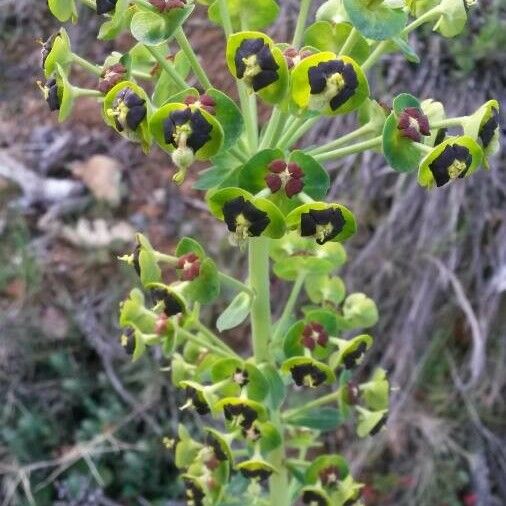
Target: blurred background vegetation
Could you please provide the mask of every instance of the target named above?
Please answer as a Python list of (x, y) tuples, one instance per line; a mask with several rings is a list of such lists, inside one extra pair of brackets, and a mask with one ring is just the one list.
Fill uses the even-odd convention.
[[(45, 39), (58, 25), (47, 13), (45, 2), (30, 0), (0, 0), (0, 401), (0, 506), (15, 505), (178, 505), (181, 491), (169, 450), (161, 443), (164, 436), (173, 436), (181, 417), (178, 394), (171, 386), (164, 359), (155, 352), (132, 365), (118, 338), (117, 305), (135, 280), (132, 271), (121, 266), (115, 256), (131, 249), (134, 230), (143, 230), (157, 247), (170, 249), (181, 235), (190, 234), (201, 240), (231, 272), (241, 273), (245, 259), (227, 246), (223, 230), (208, 215), (190, 181), (181, 192), (169, 183), (169, 159), (155, 151), (148, 158), (106, 129), (94, 102), (80, 102), (68, 124), (58, 125), (39, 98), (35, 83), (39, 76), (39, 38)], [(351, 290), (362, 291), (376, 299), (382, 319), (373, 332), (377, 339), (369, 364), (386, 366), (396, 387), (388, 431), (371, 440), (357, 442), (346, 426), (325, 434), (326, 449), (346, 453), (360, 479), (365, 482), (364, 500), (368, 506), (498, 506), (506, 504), (506, 338), (506, 168), (504, 155), (496, 158), (491, 171), (429, 194), (418, 188), (413, 177), (393, 174), (379, 155), (369, 154), (347, 159), (331, 168), (334, 178), (331, 196), (345, 202), (358, 214), (361, 231), (348, 247), (349, 262), (342, 274)], [(423, 60), (419, 66), (408, 63), (399, 55), (389, 55), (371, 77), (376, 98), (388, 101), (401, 90), (444, 101), (449, 115), (469, 113), (490, 97), (504, 103), (506, 79), (506, 7), (503, 0), (488, 0), (472, 11), (467, 32), (457, 40), (444, 40), (426, 30), (411, 40)], [(223, 40), (219, 31), (208, 25), (200, 11), (189, 23), (190, 35), (214, 81), (231, 90), (232, 81), (222, 64)], [(85, 11), (78, 26), (68, 26), (75, 50), (100, 63), (109, 50), (129, 48), (129, 39), (97, 44), (97, 18)], [(323, 124), (308, 134), (305, 144), (328, 139), (351, 128), (351, 118)], [(282, 15), (272, 31), (281, 40), (292, 30), (297, 0), (282, 0)], [(245, 341), (243, 329), (226, 336), (239, 349)], [(97, 83), (78, 71), (75, 79), (91, 88)], [(285, 296), (284, 286), (272, 285), (274, 301)], [(185, 413), (183, 423), (197, 428), (199, 421)], [(218, 306), (208, 315), (211, 322), (221, 310)]]

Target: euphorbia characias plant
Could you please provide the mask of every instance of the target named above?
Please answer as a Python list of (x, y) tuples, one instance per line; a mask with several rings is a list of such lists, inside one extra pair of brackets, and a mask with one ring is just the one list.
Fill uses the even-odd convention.
[[(104, 18), (97, 38), (107, 41), (129, 31), (136, 42), (126, 53), (113, 52), (99, 65), (74, 53), (65, 28), (50, 37), (42, 46), (43, 78), (39, 84), (51, 110), (59, 110), (59, 120), (66, 120), (79, 97), (94, 97), (101, 103), (105, 123), (147, 152), (157, 147), (167, 152), (176, 168), (173, 181), (180, 185), (190, 173), (194, 188), (204, 191), (208, 210), (228, 228), (231, 245), (248, 258), (248, 271), (239, 280), (219, 270), (204, 248), (193, 238), (183, 237), (173, 252), (158, 252), (141, 233), (133, 251), (122, 258), (136, 270), (140, 281), (119, 308), (123, 343), (132, 348), (135, 361), (150, 347), (159, 346), (170, 362), (171, 380), (182, 392), (181, 409), (192, 409), (203, 419), (200, 438), (181, 426), (174, 438), (175, 463), (181, 470), (188, 506), (236, 504), (240, 494), (242, 504), (287, 506), (300, 501), (311, 506), (360, 504), (361, 484), (355, 480), (343, 455), (321, 453), (320, 433), (344, 423), (354, 423), (358, 437), (371, 437), (386, 427), (390, 388), (385, 369), (377, 368), (366, 374), (359, 366), (373, 344), (373, 337), (365, 332), (379, 319), (375, 302), (362, 293), (347, 294), (343, 280), (335, 273), (347, 259), (342, 243), (354, 235), (358, 226), (352, 211), (341, 203), (325, 201), (331, 182), (324, 163), (367, 150), (381, 152), (394, 171), (417, 174), (419, 185), (430, 189), (456, 183), (489, 163), (489, 158), (498, 148), (498, 102), (491, 100), (466, 117), (447, 117), (442, 103), (401, 93), (388, 104), (376, 102), (366, 75), (385, 53), (399, 50), (411, 63), (420, 60), (409, 43), (409, 33), (426, 23), (446, 38), (460, 33), (470, 12), (468, 0), (329, 0), (319, 5), (313, 25), (308, 23), (313, 0), (302, 0), (292, 41), (278, 41), (261, 32), (276, 20), (280, 7), (275, 0), (199, 0), (212, 22), (221, 26), (226, 36), (226, 64), (237, 85), (239, 103), (213, 86), (183, 29), (196, 7), (191, 0), (48, 0), (50, 11), (61, 21), (77, 21), (81, 3)], [(306, 132), (317, 123), (345, 113), (356, 116), (358, 128), (321, 146), (297, 147)], [(273, 317), (270, 279), (274, 276), (292, 286), (278, 318)], [(250, 342), (235, 350), (220, 337), (221, 332), (249, 323)], [(215, 302), (220, 295), (232, 300), (212, 326), (201, 321), (201, 306)], [(96, 76), (96, 88), (84, 89), (71, 84), (73, 67), (78, 65)], [(272, 107), (269, 121), (259, 125), (257, 107), (259, 101)], [(209, 167), (196, 174), (195, 161), (209, 162)]]

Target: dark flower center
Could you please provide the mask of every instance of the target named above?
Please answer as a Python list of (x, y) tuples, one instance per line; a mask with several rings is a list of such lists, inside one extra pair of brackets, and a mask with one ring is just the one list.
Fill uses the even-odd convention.
[(230, 421), (234, 421), (240, 425), (246, 431), (250, 429), (258, 416), (257, 412), (251, 407), (245, 404), (226, 404), (224, 407), (224, 415), (226, 419)]
[(328, 502), (324, 496), (313, 490), (304, 491), (302, 499), (304, 504), (311, 506), (328, 506)]
[(212, 449), (217, 460), (221, 462), (228, 460), (228, 455), (223, 449), (221, 445), (219, 440), (212, 434), (208, 432), (207, 439), (207, 443)]
[(451, 180), (464, 177), (472, 162), (472, 156), (470, 152), (466, 147), (456, 144), (452, 145), (447, 145), (442, 152), (429, 166), (438, 187), (442, 186)]
[(191, 403), (194, 407), (196, 411), (199, 415), (205, 415), (211, 412), (210, 407), (200, 391), (199, 391), (194, 388), (188, 386), (186, 389), (186, 395), (188, 400), (191, 400)]
[(270, 477), (272, 473), (270, 469), (263, 467), (257, 466), (259, 467), (242, 467), (240, 470), (242, 475), (247, 478), (251, 479), (255, 479), (260, 481), (264, 481)]
[(345, 224), (345, 220), (340, 209), (336, 208), (328, 208), (323, 210), (310, 210), (309, 212), (301, 214), (301, 223), (300, 221), (301, 235), (304, 237), (314, 236), (317, 243), (321, 245), (337, 236), (343, 229)]
[(146, 102), (130, 88), (125, 88), (119, 92), (113, 103), (111, 114), (114, 119), (117, 130), (121, 132), (127, 128), (131, 130), (136, 130), (147, 114)]
[(246, 84), (256, 92), (277, 81), (279, 66), (273, 57), (272, 52), (268, 44), (267, 45), (261, 37), (254, 39), (246, 39), (242, 41), (235, 55), (235, 62), (237, 73), (237, 77), (244, 80)]
[(429, 122), (427, 116), (422, 111), (415, 107), (409, 107), (404, 109), (399, 118), (398, 127), (402, 136), (410, 139), (416, 142), (420, 142), (422, 136), (429, 136), (430, 134)]
[(259, 429), (254, 425), (253, 425), (247, 429), (242, 429), (242, 434), (244, 438), (252, 442), (254, 442), (258, 441), (261, 437), (261, 433)]
[(492, 114), (488, 120), (483, 124), (479, 130), (479, 134), (478, 134), (484, 148), (487, 148), (492, 140), (499, 125), (499, 115), (497, 109), (493, 108)]
[(118, 63), (106, 68), (103, 72), (100, 80), (98, 86), (99, 91), (105, 94), (113, 88), (117, 84), (125, 79), (127, 71), (126, 67), (120, 63)]
[(354, 405), (358, 403), (360, 395), (360, 391), (358, 386), (355, 382), (351, 381), (349, 381), (346, 386), (346, 390), (345, 392), (346, 398), (346, 402), (350, 405)]
[(101, 15), (110, 12), (114, 10), (117, 2), (117, 0), (97, 0), (96, 3), (96, 10), (97, 14)]
[(328, 334), (325, 329), (320, 323), (316, 322), (311, 322), (305, 326), (302, 332), (301, 344), (307, 348), (311, 350), (315, 349), (316, 345), (325, 346), (328, 341)]
[(301, 192), (304, 186), (303, 178), (304, 174), (300, 166), (293, 162), (287, 163), (282, 160), (275, 160), (268, 165), (269, 172), (265, 178), (265, 182), (273, 194), (282, 189), (284, 190), (288, 198), (290, 198), (296, 194)]
[(204, 502), (205, 494), (202, 488), (196, 483), (192, 480), (186, 479), (184, 481), (185, 484), (187, 503), (190, 506), (203, 506)]
[(355, 367), (359, 362), (362, 357), (367, 350), (367, 346), (365, 342), (362, 341), (356, 348), (346, 353), (343, 358), (343, 362), (346, 369), (351, 369)]
[(358, 78), (352, 64), (337, 59), (326, 62), (322, 62), (308, 70), (308, 77), (311, 90), (311, 95), (323, 98), (322, 104), (318, 100), (314, 101), (315, 109), (322, 109), (328, 102), (332, 110), (335, 111), (349, 99), (353, 96), (358, 86)]
[(159, 12), (163, 12), (168, 11), (172, 9), (178, 8), (182, 8), (186, 6), (186, 0), (148, 0)]
[(327, 378), (325, 373), (319, 369), (316, 365), (309, 363), (305, 363), (303, 364), (299, 364), (292, 367), (291, 372), (292, 377), (297, 386), (304, 386), (312, 388), (318, 387), (325, 382)]
[(377, 423), (370, 431), (369, 434), (372, 436), (376, 435), (385, 425), (387, 422), (388, 418), (388, 414), (386, 412), (382, 417)]
[(176, 148), (190, 147), (194, 153), (204, 146), (211, 138), (212, 125), (207, 121), (199, 110), (192, 111), (189, 107), (183, 110), (179, 110), (172, 112), (164, 122), (164, 136), (166, 144), (171, 144)]
[(270, 220), (267, 213), (257, 208), (249, 201), (240, 196), (225, 203), (223, 209), (224, 219), (230, 232), (234, 233), (237, 240), (240, 241), (244, 240), (251, 236), (255, 237), (260, 236), (269, 224)]
[(50, 111), (55, 111), (60, 109), (61, 103), (61, 95), (60, 97), (62, 91), (58, 85), (57, 80), (51, 77), (44, 85), (39, 84), (40, 89), (41, 88), (44, 98), (47, 103), (49, 107)]
[(151, 293), (155, 301), (155, 303), (159, 303), (161, 300), (164, 304), (164, 310), (163, 310), (167, 317), (175, 316), (180, 313), (184, 312), (184, 307), (179, 298), (172, 293), (168, 291), (163, 289), (156, 288), (151, 291)]
[(177, 263), (177, 267), (180, 271), (180, 279), (184, 281), (191, 281), (195, 279), (199, 276), (200, 272), (200, 266), (201, 266), (199, 257), (195, 253), (191, 252), (185, 255), (184, 255), (179, 258)]
[(329, 466), (321, 471), (319, 474), (321, 481), (324, 486), (337, 486), (339, 480), (340, 474), (339, 469), (335, 466)]

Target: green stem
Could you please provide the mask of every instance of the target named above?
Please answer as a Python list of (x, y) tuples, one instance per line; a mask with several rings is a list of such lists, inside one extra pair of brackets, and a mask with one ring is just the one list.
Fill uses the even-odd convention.
[(438, 5), (423, 14), (408, 25), (407, 25), (401, 33), (401, 35), (406, 35), (420, 26), (425, 23), (429, 21), (433, 18), (439, 16), (441, 13), (441, 9), (440, 5)]
[(463, 122), (467, 119), (467, 116), (461, 116), (463, 117), (448, 118), (443, 120), (431, 122), (430, 124), (430, 128), (432, 129), (436, 129), (453, 127), (457, 127), (457, 126), (461, 127)]
[(73, 86), (72, 88), (74, 97), (94, 97), (98, 98), (103, 97), (103, 95), (100, 91), (92, 89), (82, 88)]
[(313, 0), (301, 0), (300, 5), (299, 13), (292, 43), (292, 47), (299, 48), (302, 42), (304, 31), (312, 1)]
[(289, 422), (290, 418), (291, 418), (304, 412), (338, 400), (340, 396), (340, 389), (324, 396), (318, 398), (312, 401), (307, 402), (303, 405), (288, 411), (283, 414), (283, 421)]
[(132, 70), (132, 75), (136, 78), (144, 80), (153, 80), (153, 75), (150, 74), (150, 73), (134, 70)]
[(230, 356), (230, 353), (221, 347), (218, 347), (207, 341), (199, 338), (199, 337), (194, 335), (183, 328), (179, 327), (176, 332), (186, 339), (202, 347), (210, 350), (216, 353), (227, 357)]
[(367, 124), (347, 134), (342, 136), (335, 140), (323, 145), (313, 149), (307, 151), (307, 154), (313, 156), (336, 148), (348, 142), (366, 134), (371, 132), (373, 129), (370, 124)]
[(306, 204), (309, 203), (313, 203), (314, 201), (315, 200), (304, 192), (300, 192), (297, 196), (299, 199), (301, 201)]
[(270, 464), (274, 466), (277, 472), (273, 473), (269, 479), (270, 499), (270, 504), (274, 506), (291, 506), (291, 502), (288, 472), (285, 461), (286, 453), (283, 434), (284, 434), (284, 427), (281, 419), (281, 415), (279, 411), (275, 411), (272, 415), (271, 421), (276, 427), (281, 435), (281, 443), (275, 450), (270, 453), (269, 458)]
[(371, 68), (377, 61), (382, 55), (388, 46), (390, 41), (386, 40), (388, 41), (383, 41), (379, 43), (373, 51), (368, 57), (361, 65), (363, 71), (365, 72)]
[(311, 129), (316, 122), (319, 121), (320, 117), (316, 116), (308, 119), (298, 127), (292, 135), (288, 137), (284, 144), (282, 139), (279, 144), (281, 148), (289, 147), (298, 141), (307, 131)]
[(205, 71), (201, 65), (191, 45), (182, 28), (180, 27), (175, 33), (175, 38), (177, 42), (189, 61), (193, 70), (204, 89), (205, 90), (212, 88), (212, 84), (209, 80)]
[(233, 148), (229, 149), (228, 153), (232, 156), (237, 160), (243, 164), (245, 164), (248, 160), (247, 156), (236, 148)]
[(96, 4), (95, 0), (80, 0), (81, 2), (81, 3), (90, 8), (96, 10)]
[(218, 0), (218, 4), (220, 16), (225, 34), (227, 38), (232, 34), (233, 30), (231, 19), (228, 9), (227, 0)]
[(245, 126), (248, 142), (250, 152), (255, 153), (257, 148), (258, 138), (257, 120), (256, 111), (256, 104), (254, 95), (250, 97), (244, 83), (240, 81), (237, 81), (237, 85), (238, 89), (241, 106), (245, 122)]
[(268, 238), (262, 237), (249, 238), (249, 280), (251, 289), (254, 293), (251, 311), (251, 325), (254, 356), (257, 364), (270, 361), (271, 357), (269, 350), (269, 343), (271, 332), (270, 284), (269, 263), (269, 249)]
[(219, 272), (219, 278), (222, 284), (231, 288), (237, 291), (243, 291), (251, 295), (253, 295), (251, 288), (242, 282), (231, 276), (223, 272)]
[(293, 284), (291, 292), (288, 298), (282, 314), (276, 324), (276, 329), (273, 335), (272, 341), (275, 346), (278, 340), (286, 330), (285, 327), (291, 316), (294, 310), (294, 308), (307, 275), (306, 271), (301, 271)]
[(263, 135), (261, 142), (258, 149), (263, 149), (269, 147), (273, 139), (274, 134), (276, 131), (283, 114), (279, 108), (274, 108), (266, 128)]
[(307, 120), (304, 118), (297, 118), (287, 125), (287, 129), (277, 144), (280, 147), (284, 147), (290, 139), (301, 126), (304, 125)]
[(175, 68), (173, 63), (169, 61), (157, 51), (153, 47), (145, 45), (145, 47), (155, 59), (161, 67), (182, 90), (188, 89), (188, 86), (184, 79), (179, 75)]
[(214, 346), (220, 347), (221, 349), (234, 356), (240, 358), (238, 354), (209, 329), (201, 322), (198, 320), (191, 322), (192, 327), (199, 331), (206, 336), (206, 337), (211, 343)]
[(417, 148), (421, 153), (425, 154), (429, 153), (434, 149), (430, 146), (426, 145), (422, 143), (416, 142), (412, 142), (413, 146)]
[(359, 38), (359, 34), (358, 30), (354, 27), (353, 27), (348, 36), (345, 42), (341, 48), (338, 54), (341, 55), (349, 55), (349, 54), (358, 40)]
[(89, 72), (99, 77), (102, 75), (103, 69), (98, 65), (92, 63), (78, 55), (72, 52), (72, 61), (76, 64), (80, 66)]
[(382, 141), (382, 135), (374, 138), (341, 148), (336, 149), (331, 151), (315, 155), (314, 159), (318, 161), (326, 161), (342, 157), (347, 155), (364, 151), (370, 148), (376, 147), (381, 145)]
[(281, 136), (283, 131), (286, 127), (288, 122), (287, 120), (289, 116), (288, 113), (283, 112), (279, 121), (276, 129), (273, 134), (272, 140), (270, 144), (270, 147), (276, 146), (280, 137)]

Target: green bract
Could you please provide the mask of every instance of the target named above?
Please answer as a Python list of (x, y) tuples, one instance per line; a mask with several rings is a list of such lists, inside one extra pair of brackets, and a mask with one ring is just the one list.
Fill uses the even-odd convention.
[(162, 13), (144, 10), (140, 10), (133, 15), (130, 28), (132, 34), (138, 41), (150, 46), (156, 46), (169, 40), (177, 30), (191, 14), (195, 5), (188, 5), (188, 6), (169, 10)]
[(375, 0), (371, 1), (361, 0), (343, 0), (343, 5), (350, 20), (353, 24), (365, 37), (375, 40), (386, 40), (400, 33), (406, 24), (407, 16), (406, 12), (402, 8), (402, 3), (385, 0)]
[[(256, 0), (254, 3), (249, 0), (226, 0), (231, 18), (233, 28), (237, 30), (241, 28), (241, 18), (248, 20), (248, 27), (254, 30), (260, 30), (273, 23), (279, 15), (279, 4), (274, 0)], [(222, 25), (219, 8), (219, 0), (205, 2), (211, 4), (209, 8), (209, 19), (215, 23)]]
[(339, 349), (330, 357), (329, 362), (330, 367), (334, 370), (342, 368), (348, 369), (352, 369), (362, 362), (365, 353), (369, 350), (373, 343), (373, 338), (369, 335), (363, 334), (355, 337), (349, 340), (339, 339)]
[(472, 2), (469, 0), (442, 0), (439, 6), (439, 9), (441, 14), (434, 27), (434, 29), (446, 37), (453, 37), (461, 33), (465, 26), (467, 21), (467, 15), (468, 7)]
[(307, 356), (297, 356), (288, 359), (283, 362), (281, 366), (281, 371), (286, 374), (290, 373), (297, 386), (302, 386), (311, 388), (315, 388), (323, 384), (329, 384), (335, 381), (335, 376), (331, 369), (324, 363)]
[(288, 68), (284, 57), (281, 51), (268, 36), (260, 32), (250, 31), (243, 31), (232, 35), (227, 39), (226, 58), (229, 70), (236, 78), (242, 80), (251, 92), (257, 92), (262, 99), (273, 104), (280, 102), (286, 93), (288, 85)]
[(351, 58), (347, 56), (337, 56), (334, 52), (324, 51), (303, 59), (292, 71), (291, 88), (291, 97), (296, 107), (303, 111), (317, 112), (326, 115), (334, 115), (348, 113), (358, 108), (369, 95), (369, 89), (366, 77), (359, 65)]
[[(483, 158), (483, 152), (481, 148), (473, 138), (466, 136), (450, 137), (437, 146), (428, 154), (421, 161), (418, 173), (418, 182), (423, 187), (432, 188), (435, 186), (442, 186), (448, 182), (458, 178), (467, 177), (477, 170)], [(444, 161), (446, 166), (440, 168), (434, 165), (439, 161)], [(450, 151), (450, 156), (445, 155)], [(441, 174), (438, 179), (437, 173)]]
[(313, 485), (322, 480), (321, 479), (322, 472), (331, 469), (336, 471), (338, 475), (337, 477), (338, 481), (344, 480), (349, 474), (349, 468), (345, 458), (337, 454), (332, 455), (322, 455), (316, 458), (307, 469), (305, 473), (305, 483)]
[(338, 323), (341, 328), (345, 330), (349, 330), (359, 328), (368, 328), (374, 326), (378, 320), (378, 312), (376, 304), (373, 300), (362, 293), (351, 293), (345, 300), (342, 310), (342, 316), (338, 318)]
[[(330, 51), (336, 54), (339, 54), (349, 35), (353, 28), (352, 24), (343, 22), (334, 24), (328, 21), (320, 21), (313, 24), (306, 29), (304, 36), (304, 40), (307, 45), (315, 48), (321, 51)], [(361, 34), (357, 34), (357, 39), (349, 51), (344, 54), (354, 59), (358, 63), (362, 63), (370, 53), (368, 41), (361, 35)]]
[(48, 79), (57, 69), (58, 64), (66, 73), (72, 61), (72, 55), (70, 39), (65, 29), (61, 28), (57, 33), (52, 35), (48, 41), (43, 44), (42, 53), (42, 61), (44, 76)]
[(61, 22), (65, 22), (70, 20), (73, 22), (77, 22), (77, 8), (74, 0), (48, 0), (48, 6), (52, 14)]
[(111, 40), (119, 35), (130, 26), (130, 22), (133, 15), (136, 11), (135, 5), (130, 5), (130, 0), (117, 0), (113, 11), (106, 16), (108, 19), (101, 24), (97, 38), (103, 40)]
[[(103, 107), (103, 113), (104, 121), (124, 137), (131, 141), (140, 143), (144, 151), (149, 150), (152, 140), (152, 136), (148, 124), (148, 120), (151, 113), (151, 103), (144, 89), (135, 83), (130, 81), (124, 81), (119, 83), (108, 92), (104, 98)], [(140, 121), (138, 121), (140, 116), (135, 118), (135, 122), (130, 126), (136, 126), (132, 129), (128, 124), (129, 107), (125, 103), (125, 95), (134, 94), (139, 99), (138, 102), (144, 101), (145, 111), (144, 115)]]

